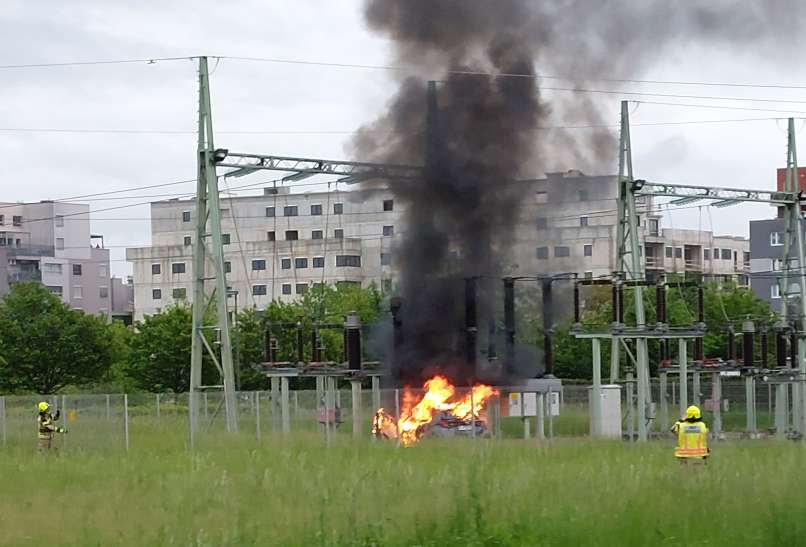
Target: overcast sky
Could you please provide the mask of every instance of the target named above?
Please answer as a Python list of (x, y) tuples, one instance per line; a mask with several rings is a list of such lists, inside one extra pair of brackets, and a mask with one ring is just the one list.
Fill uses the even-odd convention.
[[(61, 198), (195, 178), (197, 63), (192, 60), (168, 62), (16, 69), (0, 68), (0, 147), (5, 161), (0, 164), (1, 201), (32, 201)], [(388, 64), (392, 56), (389, 42), (366, 31), (362, 18), (362, 0), (163, 1), (3, 0), (0, 4), (0, 65), (207, 55), (258, 57), (368, 65)], [(238, 151), (309, 157), (346, 158), (350, 132), (379, 115), (395, 88), (393, 71), (243, 61), (226, 59), (216, 64), (211, 80), (216, 146)], [(632, 107), (635, 176), (656, 181), (752, 188), (774, 188), (776, 168), (785, 164), (786, 121), (772, 119), (806, 115), (805, 90), (595, 83), (594, 88), (672, 94), (805, 101), (798, 103), (743, 102), (697, 98), (643, 98), (647, 101), (784, 110), (780, 112), (664, 106), (644, 103)], [(805, 84), (804, 62), (778, 60), (747, 52), (682, 44), (641, 77), (655, 80)], [(130, 200), (91, 200), (93, 233), (101, 233), (112, 250), (113, 273), (127, 275), (124, 247), (150, 244), (147, 204), (105, 212), (104, 208), (145, 202), (194, 191), (194, 182), (130, 193)], [(724, 209), (686, 208), (666, 216), (664, 226), (711, 229), (720, 234), (748, 235), (748, 219), (769, 217), (773, 212), (766, 206), (737, 206)], [(620, 95), (597, 95), (609, 121), (617, 123)], [(138, 134), (24, 131), (20, 129), (143, 130)], [(242, 184), (273, 178), (270, 174), (235, 180)], [(725, 122), (641, 126), (653, 122), (719, 122)], [(613, 173), (615, 166), (603, 165), (598, 174)], [(174, 134), (154, 134), (147, 131), (188, 131)], [(552, 170), (571, 169), (575, 165), (555, 165)]]

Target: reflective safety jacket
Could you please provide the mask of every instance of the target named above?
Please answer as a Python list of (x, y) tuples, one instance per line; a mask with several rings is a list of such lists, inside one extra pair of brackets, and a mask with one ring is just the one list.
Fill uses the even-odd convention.
[(56, 432), (58, 428), (54, 425), (54, 417), (49, 412), (39, 413), (38, 420), (38, 439), (52, 439), (54, 432)]
[(708, 430), (704, 422), (700, 421), (678, 421), (672, 429), (677, 433), (678, 442), (675, 451), (676, 458), (691, 458), (702, 459), (708, 456), (709, 452), (707, 444)]

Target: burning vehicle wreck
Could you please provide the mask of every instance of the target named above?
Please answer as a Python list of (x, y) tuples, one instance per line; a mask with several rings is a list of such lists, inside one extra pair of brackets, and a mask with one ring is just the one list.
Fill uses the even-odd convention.
[(481, 435), (487, 434), (488, 428), (486, 410), (489, 400), (498, 395), (498, 391), (488, 385), (478, 384), (464, 394), (458, 394), (456, 388), (443, 376), (436, 376), (424, 383), (424, 392), (421, 396), (408, 389), (404, 390), (400, 415), (397, 420), (382, 407), (377, 410), (372, 421), (372, 433), (376, 438), (399, 439), (402, 445), (410, 446), (416, 443), (422, 438), (430, 435), (443, 437)]

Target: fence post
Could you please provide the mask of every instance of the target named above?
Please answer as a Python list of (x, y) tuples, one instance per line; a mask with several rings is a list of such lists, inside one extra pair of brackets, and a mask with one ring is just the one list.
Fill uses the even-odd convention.
[(110, 395), (106, 393), (105, 397), (106, 411), (106, 417), (107, 421), (109, 421), (111, 417), (110, 408)]
[(128, 452), (129, 448), (129, 426), (128, 403), (128, 395), (124, 393), (123, 397), (124, 425), (124, 435), (125, 451)]
[(6, 420), (6, 415), (5, 396), (0, 396), (0, 434), (2, 441), (2, 443), (5, 447), (7, 439)]
[(399, 447), (401, 443), (399, 423), (400, 419), (399, 389), (397, 387), (394, 391), (395, 403), (395, 421), (397, 445)]
[[(63, 415), (62, 424), (65, 425), (67, 424), (68, 416), (66, 401), (66, 395), (62, 395), (60, 408)], [(67, 435), (61, 435), (62, 441), (62, 449), (65, 449), (67, 445)]]
[(156, 416), (159, 421), (161, 417), (160, 400), (160, 395), (162, 394), (157, 393), (156, 396)]
[(536, 394), (536, 436), (538, 440), (545, 440), (545, 396), (542, 392)]
[(286, 434), (290, 433), (289, 396), (289, 382), (288, 377), (280, 377), (280, 394), (281, 416), (282, 432)]
[(254, 394), (254, 403), (256, 422), (256, 433), (257, 441), (260, 442), (261, 440), (260, 402), (260, 392), (256, 391)]

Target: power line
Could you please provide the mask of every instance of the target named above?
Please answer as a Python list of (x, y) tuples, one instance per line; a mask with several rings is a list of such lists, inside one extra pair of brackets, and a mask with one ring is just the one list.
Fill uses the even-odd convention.
[[(131, 129), (105, 128), (40, 128), (2, 127), (0, 132), (48, 133), (83, 134), (161, 135), (183, 135), (197, 134), (194, 130)], [(363, 130), (232, 130), (230, 131), (216, 131), (216, 134), (269, 135), (352, 135), (368, 132)], [(720, 119), (644, 122), (633, 123), (632, 126), (669, 126), (702, 124), (733, 123), (763, 121), (775, 121), (782, 118), (765, 117), (757, 118)], [(619, 123), (610, 124), (588, 124), (541, 126), (536, 127), (531, 131), (602, 129), (619, 128)], [(390, 135), (396, 133), (389, 131), (368, 131), (373, 133)], [(648, 104), (660, 104), (658, 103), (644, 103)]]
[(72, 67), (79, 66), (109, 65), (146, 63), (147, 64), (155, 64), (158, 62), (188, 60), (193, 60), (198, 59), (198, 56), (187, 56), (183, 57), (157, 57), (133, 59), (103, 60), (57, 62), (37, 63), (0, 65), (0, 70), (40, 68)]

